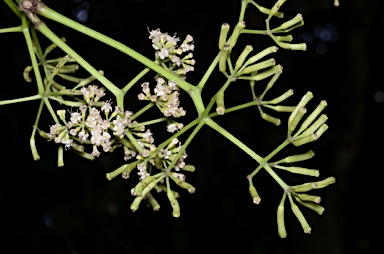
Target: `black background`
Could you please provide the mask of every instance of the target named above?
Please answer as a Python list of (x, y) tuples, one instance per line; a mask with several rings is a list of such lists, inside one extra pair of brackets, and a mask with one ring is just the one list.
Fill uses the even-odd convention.
[[(290, 0), (282, 7), (287, 19), (301, 12), (306, 25), (292, 32), (296, 42), (309, 41), (307, 52), (280, 50), (275, 57), (284, 67), (284, 73), (269, 94), (271, 99), (292, 87), (296, 94), (285, 103), (293, 106), (309, 90), (314, 93), (312, 108), (322, 99), (329, 101), (326, 111), (330, 128), (319, 141), (298, 149), (285, 149), (277, 158), (313, 149), (317, 155), (301, 166), (320, 169), (321, 177), (336, 176), (336, 184), (316, 193), (321, 196), (326, 211), (321, 217), (306, 209), (302, 209), (313, 230), (311, 235), (305, 235), (296, 219), (286, 205), (287, 240), (277, 236), (276, 211), (282, 191), (269, 175), (261, 171), (254, 180), (262, 200), (259, 206), (254, 205), (249, 197), (246, 176), (258, 166), (251, 158), (224, 138), (207, 127), (198, 134), (187, 150), (187, 162), (196, 166), (196, 172), (187, 175), (187, 180), (197, 188), (193, 196), (180, 189), (181, 218), (176, 219), (171, 216), (171, 209), (165, 195), (157, 195), (162, 209), (156, 213), (143, 205), (134, 214), (128, 209), (133, 199), (129, 192), (138, 179), (108, 181), (104, 175), (123, 163), (118, 154), (106, 155), (92, 162), (79, 158), (70, 151), (65, 152), (65, 166), (61, 169), (56, 166), (57, 145), (37, 137), (37, 144), (41, 160), (34, 162), (29, 149), (29, 140), (39, 101), (0, 106), (2, 144), (1, 148), (0, 191), (2, 241), (0, 253), (151, 253), (158, 252), (175, 253), (220, 252), (232, 250), (241, 253), (373, 253), (381, 231), (380, 186), (383, 182), (380, 178), (383, 135), (383, 104), (374, 100), (376, 93), (383, 90), (381, 59), (384, 52), (377, 34), (383, 29), (382, 0), (340, 0), (342, 6), (335, 8), (332, 0)], [(156, 1), (152, 0), (100, 1), (89, 1), (89, 17), (84, 24), (121, 42), (152, 59), (154, 55), (146, 27), (177, 35), (183, 39), (189, 33), (195, 38), (195, 70), (186, 80), (196, 85), (217, 53), (217, 41), (221, 24), (227, 22), (233, 27), (237, 20), (240, 9), (240, 0), (183, 1), (179, 0)], [(121, 87), (144, 68), (124, 54), (49, 20), (43, 19), (58, 36), (65, 36), (69, 45), (98, 69), (103, 69), (107, 78)], [(269, 111), (272, 116), (281, 116), (283, 123), (279, 128), (261, 120), (257, 108), (250, 108), (215, 119), (223, 126), (261, 156), (265, 156), (284, 140), (287, 115)], [(1, 86), (0, 99), (9, 99), (36, 94), (36, 86), (24, 81), (22, 75), (23, 68), (30, 64), (22, 33), (0, 34), (1, 58)], [(231, 85), (225, 98), (227, 107), (251, 100), (248, 83), (236, 82)], [(77, 10), (87, 7), (83, 2), (46, 0), (45, 4), (74, 20)], [(273, 44), (270, 39), (259, 36), (244, 36), (239, 41), (235, 55), (248, 43), (258, 50)], [(203, 94), (205, 103), (226, 80), (218, 71), (208, 81)], [(19, 25), (19, 21), (2, 1), (0, 17), (1, 28)], [(263, 29), (263, 17), (252, 6), (246, 14), (247, 27)], [(134, 88), (125, 101), (126, 107), (136, 112), (144, 105), (135, 98), (140, 90)], [(182, 104), (189, 112), (182, 122), (187, 123), (195, 117), (189, 96), (182, 96)], [(288, 183), (299, 183), (313, 179), (278, 172)], [(52, 122), (46, 109), (39, 127), (46, 130)], [(159, 124), (160, 131), (155, 130), (155, 140), (163, 141), (165, 124)], [(262, 6), (271, 6), (274, 1), (258, 1)], [(153, 82), (153, 72), (142, 80)], [(43, 48), (50, 44), (39, 35)], [(57, 48), (51, 56), (64, 56)], [(54, 103), (56, 110), (62, 107)]]

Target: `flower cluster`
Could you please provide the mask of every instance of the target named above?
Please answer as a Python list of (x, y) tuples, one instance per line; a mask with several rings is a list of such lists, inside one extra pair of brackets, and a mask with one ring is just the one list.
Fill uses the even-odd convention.
[[(138, 94), (138, 100), (146, 100), (154, 102), (159, 109), (164, 115), (166, 117), (171, 117), (178, 118), (185, 115), (186, 111), (180, 106), (179, 94), (179, 89), (175, 81), (168, 81), (162, 77), (156, 75), (155, 79), (157, 83), (156, 88), (155, 86), (153, 95), (149, 87), (149, 82), (146, 82), (141, 85), (143, 93)], [(170, 132), (183, 128), (183, 124), (172, 122), (168, 125), (167, 130)]]
[(156, 50), (155, 57), (158, 62), (165, 63), (169, 63), (168, 67), (171, 71), (177, 75), (184, 76), (187, 72), (195, 70), (194, 69), (195, 60), (193, 58), (192, 60), (193, 54), (189, 53), (182, 57), (181, 55), (186, 52), (194, 50), (193, 38), (191, 35), (187, 35), (185, 39), (180, 46), (177, 45), (180, 40), (176, 35), (171, 36), (166, 33), (162, 33), (159, 28), (155, 30), (149, 31), (150, 34), (149, 39), (151, 39), (153, 48)]

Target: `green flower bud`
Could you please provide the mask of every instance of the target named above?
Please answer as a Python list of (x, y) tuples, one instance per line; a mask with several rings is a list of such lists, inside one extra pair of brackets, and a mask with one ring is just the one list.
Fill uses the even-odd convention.
[(32, 66), (28, 66), (24, 69), (23, 74), (24, 80), (29, 83), (33, 82), (32, 81), (32, 80), (29, 75), (30, 71), (34, 68)]
[(307, 153), (298, 155), (289, 156), (283, 159), (276, 162), (275, 163), (275, 164), (282, 163), (291, 163), (301, 161), (307, 160), (312, 158), (315, 154), (312, 150), (309, 150)]
[(263, 112), (262, 114), (261, 112), (261, 117), (265, 120), (274, 124), (277, 126), (279, 126), (281, 124), (281, 120), (277, 118), (275, 118)]
[(281, 73), (282, 71), (282, 67), (281, 65), (277, 65), (271, 68), (266, 71), (259, 73), (255, 75), (249, 77), (251, 78), (248, 79), (252, 80), (259, 81), (269, 77), (277, 73)]
[(299, 103), (296, 107), (296, 108), (292, 113), (289, 118), (288, 122), (288, 126), (289, 126), (294, 118), (298, 112), (300, 108), (305, 107), (305, 106), (313, 97), (312, 91), (311, 93), (310, 91), (306, 93), (307, 94), (303, 96)]
[(248, 65), (252, 64), (266, 56), (266, 55), (277, 52), (278, 48), (279, 47), (273, 46), (272, 46), (265, 49), (253, 56), (249, 58), (243, 66), (244, 67), (248, 66)]
[(227, 35), (230, 27), (228, 23), (224, 23), (221, 27), (220, 35), (219, 39), (219, 43), (218, 46), (220, 50), (223, 50), (224, 44), (226, 43), (227, 39)]
[(319, 204), (321, 200), (321, 197), (317, 196), (310, 195), (306, 194), (298, 194), (297, 196), (303, 201), (308, 201), (313, 202)]
[(158, 179), (154, 180), (151, 182), (142, 190), (141, 195), (145, 197), (157, 184), (158, 183), (164, 178), (164, 173), (161, 178), (160, 176)]
[(251, 45), (247, 45), (243, 51), (238, 58), (236, 62), (234, 72), (236, 73), (242, 66), (245, 61), (245, 60), (249, 54), (249, 53), (253, 51), (253, 47)]
[(64, 110), (57, 110), (56, 112), (60, 119), (64, 122), (65, 122), (65, 115), (66, 111)]
[(241, 30), (245, 28), (245, 22), (243, 21), (239, 21), (234, 29), (234, 30), (229, 40), (229, 47), (232, 49), (235, 45), (237, 41), (240, 34)]
[(258, 71), (262, 69), (265, 69), (276, 65), (276, 63), (275, 59), (272, 58), (265, 61), (261, 62), (257, 64), (252, 65), (245, 68), (244, 69), (243, 71), (239, 72), (239, 76), (246, 74), (247, 74)]
[(169, 189), (167, 192), (167, 196), (170, 202), (173, 209), (173, 214), (172, 212), (173, 217), (174, 217), (178, 218), (180, 215), (180, 207), (178, 202), (174, 195), (172, 190)]
[(224, 94), (223, 92), (219, 92), (218, 94), (217, 92), (216, 99), (216, 105), (217, 103), (216, 111), (218, 114), (219, 115), (223, 115), (225, 113), (224, 98)]
[(138, 209), (141, 202), (143, 198), (143, 196), (137, 196), (132, 203), (130, 207), (130, 209), (133, 211), (131, 212), (135, 212)]
[(255, 204), (259, 204), (261, 201), (261, 199), (256, 189), (253, 185), (250, 185), (249, 188), (249, 192), (253, 200), (254, 205)]
[(71, 146), (74, 150), (76, 150), (80, 152), (84, 152), (84, 146), (82, 145), (80, 145), (74, 142), (73, 143), (72, 141)]
[(154, 197), (150, 194), (148, 195), (148, 199), (147, 199), (149, 203), (152, 207), (154, 211), (158, 211), (160, 209), (160, 205), (159, 204)]
[[(269, 15), (270, 13), (271, 15), (271, 10), (266, 8), (259, 5), (254, 2), (252, 2), (257, 8), (261, 13)], [(273, 14), (272, 15), (277, 17), (279, 18), (283, 18), (284, 16), (285, 15), (281, 12), (276, 12)]]
[(266, 105), (262, 105), (268, 108), (272, 109), (278, 112), (293, 112), (293, 110), (297, 107), (293, 106), (283, 106), (277, 105), (279, 106)]
[(325, 114), (323, 114), (309, 127), (301, 134), (298, 137), (298, 138), (303, 137), (305, 137), (312, 134), (329, 119), (328, 118)]
[(282, 95), (270, 101), (267, 102), (270, 104), (277, 104), (283, 101), (293, 95), (294, 93), (293, 89), (291, 89), (289, 90)]
[(290, 20), (285, 22), (278, 27), (272, 30), (277, 31), (284, 30), (294, 26), (295, 25), (304, 21), (303, 20), (302, 14), (297, 14), (295, 17)]
[(300, 107), (297, 111), (297, 112), (290, 122), (288, 126), (288, 130), (289, 136), (290, 136), (292, 132), (293, 132), (300, 121), (305, 113), (307, 112), (306, 108), (302, 107)]
[(333, 177), (329, 177), (321, 181), (315, 182), (313, 184), (314, 188), (317, 189), (327, 187), (327, 186), (336, 182), (336, 179)]
[(295, 197), (295, 200), (302, 205), (314, 211), (320, 215), (322, 215), (325, 210), (324, 207), (321, 206), (317, 204), (311, 202), (307, 202), (303, 201), (298, 197)]
[(226, 70), (227, 60), (229, 53), (230, 49), (229, 44), (225, 44), (223, 48), (220, 53), (219, 60), (219, 68), (220, 72), (225, 72)]
[(324, 99), (323, 101), (321, 101), (317, 107), (306, 119), (301, 126), (298, 132), (296, 133), (300, 134), (301, 133), (308, 128), (308, 127), (317, 117), (324, 109), (327, 105), (327, 103)]
[(131, 189), (131, 194), (134, 196), (141, 196), (142, 194), (143, 189), (150, 183), (153, 181), (153, 177), (154, 176), (150, 175), (141, 180), (135, 187)]
[(291, 207), (294, 214), (297, 218), (299, 221), (305, 233), (311, 234), (311, 228), (307, 222), (304, 216), (300, 210), (297, 205), (292, 202), (291, 203)]
[(334, 0), (334, 6), (337, 7), (340, 5), (339, 0)]
[[(166, 186), (161, 184), (162, 185), (158, 185), (162, 191), (167, 192), (168, 191)], [(181, 195), (177, 192), (173, 190), (170, 191), (172, 191), (175, 198), (179, 198), (180, 196)]]
[(63, 147), (61, 144), (58, 148), (58, 159), (57, 164), (58, 162), (58, 167), (62, 167), (64, 166), (63, 155)]
[(122, 174), (126, 168), (129, 164), (125, 164), (121, 166), (115, 170), (111, 172), (106, 174), (106, 178), (109, 180), (111, 180), (117, 176), (118, 175)]
[(277, 41), (284, 42), (291, 42), (293, 40), (293, 36), (291, 35), (287, 35), (285, 36), (275, 36), (275, 38)]
[(93, 161), (95, 158), (95, 157), (88, 153), (84, 152), (79, 152), (75, 150), (73, 151), (78, 154), (80, 156), (89, 160)]
[(287, 167), (276, 165), (273, 166), (276, 168), (277, 168), (285, 170), (289, 172), (294, 173), (305, 175), (318, 177), (320, 173), (319, 172), (319, 171), (314, 169), (310, 169), (299, 167)]
[(52, 137), (45, 132), (39, 129), (37, 129), (38, 132), (40, 136), (46, 139), (49, 139), (49, 141)]
[(269, 15), (271, 16), (276, 14), (280, 8), (287, 0), (278, 0), (272, 8)]
[(306, 43), (300, 43), (296, 44), (286, 43), (281, 41), (279, 42), (278, 40), (277, 44), (282, 48), (292, 50), (300, 50), (305, 51), (307, 50), (307, 46)]
[(169, 175), (172, 180), (179, 186), (182, 188), (187, 189), (190, 194), (191, 192), (191, 194), (195, 192), (195, 188), (190, 184), (182, 180), (177, 178), (171, 174)]
[(40, 159), (40, 157), (37, 151), (36, 145), (35, 143), (35, 139), (33, 135), (30, 140), (30, 145), (33, 157), (34, 160), (36, 161)]
[(314, 189), (313, 183), (311, 182), (307, 183), (305, 183), (303, 184), (290, 187), (290, 191), (295, 193), (298, 192), (306, 192), (311, 190)]
[(312, 134), (303, 138), (297, 139), (296, 139), (293, 141), (291, 143), (296, 146), (300, 146), (317, 140), (317, 138), (318, 138), (316, 134)]
[(194, 172), (195, 170), (195, 166), (191, 165), (185, 165), (182, 169), (181, 167), (182, 170), (190, 172)]
[(321, 138), (319, 137), (328, 129), (328, 125), (327, 124), (323, 124), (323, 126), (322, 124), (318, 130), (317, 130), (315, 134), (317, 135), (317, 138)]
[(281, 238), (286, 238), (287, 234), (285, 226), (284, 213), (284, 203), (286, 198), (286, 194), (284, 194), (280, 203), (277, 210), (277, 219), (278, 229), (278, 233)]

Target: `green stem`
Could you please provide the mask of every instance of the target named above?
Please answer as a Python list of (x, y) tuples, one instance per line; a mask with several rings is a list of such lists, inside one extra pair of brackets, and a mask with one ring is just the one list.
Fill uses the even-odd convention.
[(186, 149), (189, 144), (193, 139), (198, 132), (205, 123), (204, 121), (200, 121), (198, 125), (191, 134), (182, 146), (178, 153), (171, 163), (168, 166), (169, 169), (172, 169), (175, 165)]
[(155, 106), (155, 104), (151, 102), (148, 104), (140, 110), (134, 114), (131, 118), (131, 120), (134, 120), (135, 119), (142, 114), (154, 106)]
[(286, 184), (274, 171), (268, 164), (266, 164), (263, 166), (266, 170), (274, 179), (286, 192), (289, 188), (289, 185)]
[(133, 124), (129, 127), (132, 128), (137, 128), (135, 127), (145, 126), (161, 122), (166, 121), (169, 119), (165, 117), (162, 118), (160, 118), (148, 121), (135, 124)]
[(33, 129), (30, 140), (30, 144), (33, 157), (35, 161), (40, 159), (40, 157), (37, 151), (35, 144), (35, 136), (38, 125), (42, 110), (44, 103), (44, 102), (45, 101), (41, 100), (38, 111), (35, 122), (33, 128)]
[(38, 94), (36, 95), (35, 95), (27, 97), (19, 98), (15, 99), (7, 100), (0, 101), (0, 105), (3, 105), (17, 103), (22, 102), (35, 100), (43, 98)]
[(219, 61), (220, 51), (216, 56), (215, 58), (202, 78), (197, 86), (197, 88), (198, 88), (202, 91), (208, 79), (216, 67)]
[(33, 47), (31, 36), (29, 32), (29, 25), (26, 17), (23, 13), (21, 16), (22, 24), (22, 30), (26, 41), (29, 54), (32, 64), (38, 88), (38, 92), (41, 97), (44, 93), (44, 87), (41, 76), (40, 71), (38, 67), (38, 63), (36, 57)]
[(290, 144), (289, 140), (288, 139), (286, 140), (281, 144), (272, 152), (267, 156), (264, 159), (265, 163), (266, 163), (275, 155), (288, 145)]
[(20, 18), (21, 14), (17, 7), (17, 5), (11, 0), (4, 0), (4, 1), (16, 15)]
[(219, 125), (209, 118), (206, 118), (206, 124), (212, 128), (232, 142), (242, 150), (249, 155), (260, 164), (263, 162), (263, 158), (261, 157), (249, 148), (243, 143), (227, 131)]
[(138, 143), (138, 141), (133, 137), (132, 133), (128, 130), (127, 130), (124, 132), (126, 136), (127, 136), (129, 140), (138, 152), (140, 154), (142, 153), (143, 149)]
[(6, 28), (0, 29), (0, 33), (4, 33), (15, 32), (22, 32), (22, 28), (21, 26), (17, 26), (17, 27)]
[(126, 94), (132, 86), (146, 74), (151, 70), (148, 68), (146, 68), (142, 71), (133, 79), (122, 89), (123, 94)]
[(36, 29), (38, 30), (49, 39), (65, 52), (67, 54), (72, 57), (72, 58), (92, 75), (98, 79), (105, 87), (117, 97), (122, 95), (122, 91), (117, 87), (86, 61), (72, 49), (64, 42), (49, 29), (44, 23), (40, 23)]
[(264, 30), (259, 30), (247, 29), (243, 29), (241, 32), (241, 34), (255, 34), (266, 35), (266, 31)]
[(241, 5), (241, 9), (239, 17), (239, 21), (243, 21), (244, 19), (245, 11), (247, 6), (249, 2), (249, 0), (242, 0)]
[(47, 97), (44, 97), (43, 100), (51, 115), (56, 124), (60, 123), (59, 122), (59, 121), (54, 110), (53, 109)]
[(175, 80), (180, 88), (186, 91), (190, 90), (193, 86), (179, 77), (167, 70), (163, 68), (154, 62), (142, 55), (121, 43), (117, 41), (76, 22), (56, 12), (45, 5), (39, 2), (37, 8), (38, 14), (62, 24), (80, 32), (87, 35), (108, 45), (128, 55), (163, 76), (169, 80)]
[[(85, 101), (81, 101), (77, 102), (64, 100), (56, 97), (54, 96), (48, 96), (49, 99), (57, 101), (62, 104), (67, 106), (74, 107), (80, 107), (84, 105), (88, 105), (87, 104)], [(100, 104), (101, 106), (103, 105), (101, 104)]]
[[(225, 114), (235, 111), (252, 106), (258, 105), (256, 101), (252, 101), (250, 102), (236, 106), (226, 109), (225, 110)], [(215, 112), (208, 115), (210, 116), (208, 117), (212, 118), (217, 116), (218, 115), (217, 112)]]
[(251, 179), (263, 168), (261, 164), (249, 175), (251, 177), (248, 179)]

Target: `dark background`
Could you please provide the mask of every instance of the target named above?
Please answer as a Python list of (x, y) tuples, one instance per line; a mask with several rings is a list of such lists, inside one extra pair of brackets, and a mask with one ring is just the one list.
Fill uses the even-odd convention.
[[(152, 253), (156, 252), (173, 253), (220, 252), (233, 250), (239, 253), (326, 253), (330, 254), (357, 253), (373, 253), (382, 230), (379, 188), (381, 184), (383, 129), (383, 90), (381, 59), (384, 52), (377, 34), (383, 29), (382, 0), (340, 0), (342, 6), (335, 8), (332, 0), (290, 0), (282, 7), (288, 20), (299, 12), (304, 16), (305, 26), (293, 31), (295, 42), (308, 42), (308, 50), (304, 52), (280, 50), (275, 57), (284, 67), (284, 73), (268, 95), (272, 99), (292, 87), (296, 94), (284, 104), (294, 105), (309, 89), (315, 96), (309, 107), (315, 107), (321, 99), (326, 99), (329, 105), (326, 109), (330, 128), (319, 141), (298, 149), (288, 148), (275, 158), (279, 158), (313, 149), (317, 156), (300, 166), (320, 169), (321, 177), (336, 176), (337, 184), (314, 193), (321, 196), (326, 211), (321, 217), (307, 209), (302, 209), (313, 230), (311, 235), (304, 234), (287, 204), (286, 213), (287, 240), (277, 236), (276, 211), (282, 191), (269, 175), (262, 171), (255, 178), (255, 184), (263, 201), (257, 206), (252, 204), (245, 177), (258, 166), (251, 158), (224, 138), (207, 127), (200, 132), (187, 150), (187, 162), (196, 166), (196, 172), (187, 175), (187, 180), (197, 188), (193, 196), (180, 189), (181, 218), (176, 219), (171, 216), (171, 208), (164, 194), (156, 196), (162, 208), (157, 213), (143, 205), (134, 214), (128, 209), (133, 199), (129, 192), (138, 179), (125, 180), (118, 178), (110, 182), (104, 176), (123, 163), (115, 154), (105, 155), (92, 163), (65, 151), (65, 166), (61, 169), (56, 166), (57, 145), (37, 137), (37, 144), (41, 160), (34, 162), (29, 149), (29, 139), (38, 106), (38, 101), (0, 107), (2, 137), (0, 181), (0, 226), (2, 233), (0, 253)], [(240, 8), (240, 0), (184, 1), (179, 0), (81, 1), (61, 1), (45, 0), (48, 6), (73, 19), (84, 18), (83, 23), (129, 46), (150, 58), (154, 55), (146, 27), (177, 35), (182, 38), (191, 33), (195, 41), (196, 70), (186, 79), (195, 85), (217, 53), (217, 42), (221, 23), (227, 22), (233, 27), (236, 22)], [(143, 67), (117, 51), (52, 21), (43, 19), (57, 35), (67, 37), (67, 43), (98, 69), (104, 69), (107, 78), (121, 87), (137, 74)], [(284, 140), (287, 115), (269, 111), (272, 116), (281, 116), (283, 123), (279, 128), (261, 120), (256, 108), (249, 109), (226, 115), (217, 121), (261, 156), (265, 156)], [(9, 99), (36, 94), (36, 86), (23, 81), (22, 71), (30, 62), (22, 33), (0, 34), (1, 58), (1, 86), (0, 99)], [(227, 107), (251, 100), (248, 83), (236, 82), (229, 89), (225, 99)], [(259, 36), (243, 36), (233, 54), (238, 54), (247, 43), (260, 50), (272, 44), (270, 39)], [(1, 28), (17, 26), (20, 22), (2, 1), (0, 17)], [(206, 102), (224, 82), (224, 77), (217, 72), (210, 79), (204, 90), (204, 98)], [(252, 6), (246, 15), (247, 27), (263, 29), (263, 17)], [(133, 89), (133, 93), (126, 101), (127, 108), (136, 111), (144, 105), (136, 100), (138, 89)], [(187, 123), (195, 116), (189, 98), (184, 95), (182, 103), (189, 113), (182, 122)], [(314, 180), (278, 172), (289, 184)], [(45, 108), (40, 126), (45, 131), (52, 122)], [(258, 1), (262, 6), (271, 6), (274, 1)], [(50, 43), (41, 36), (41, 43), (44, 49)], [(155, 140), (164, 140), (164, 136), (156, 131)], [(64, 56), (57, 48), (51, 56)], [(154, 82), (152, 73), (142, 80)], [(81, 16), (81, 9), (89, 16)]]

